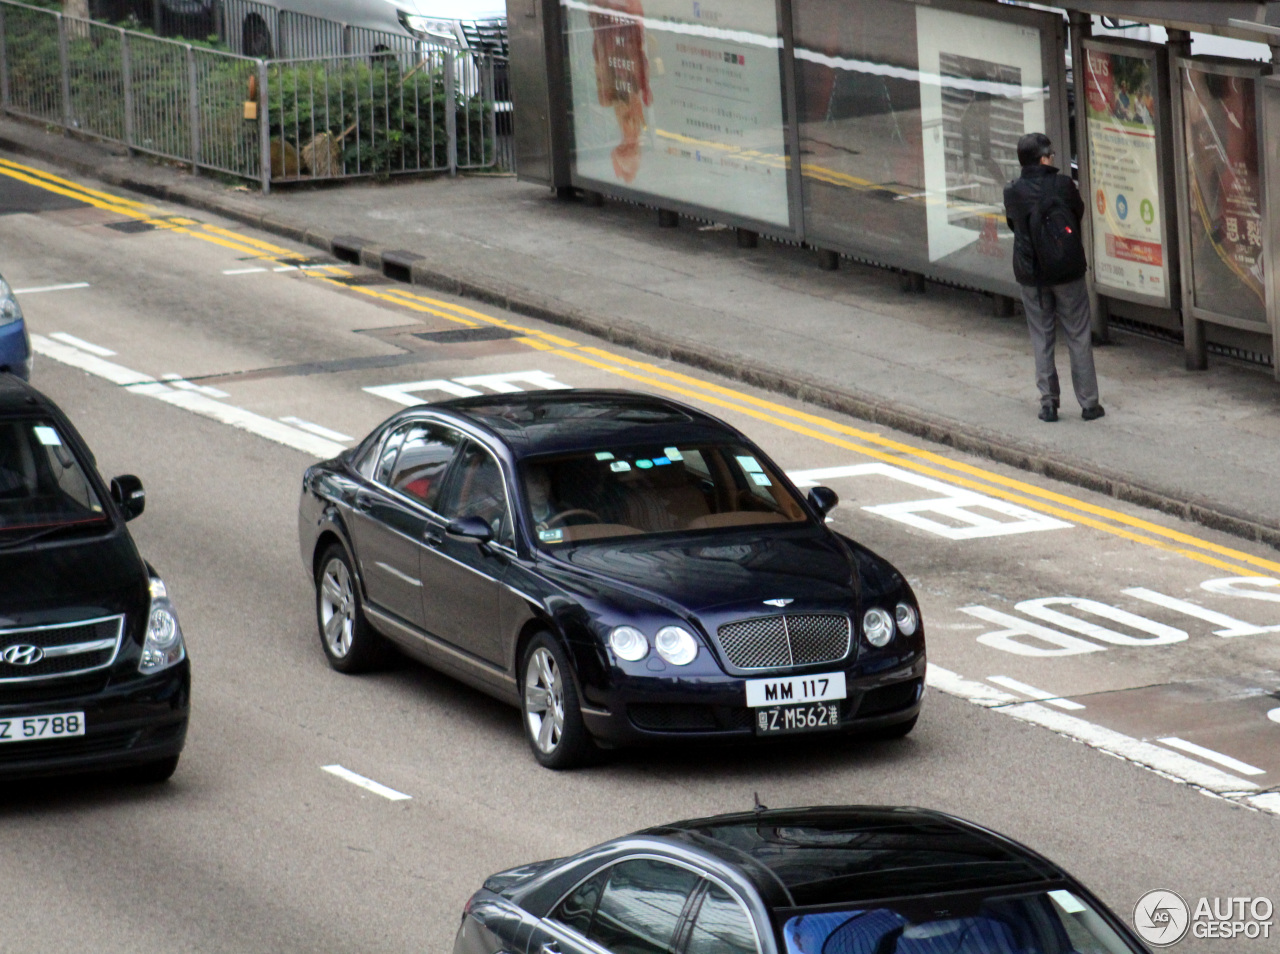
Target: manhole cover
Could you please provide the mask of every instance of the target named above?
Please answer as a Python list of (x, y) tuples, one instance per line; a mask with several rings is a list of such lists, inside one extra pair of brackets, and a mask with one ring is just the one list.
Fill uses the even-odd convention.
[(415, 337), (436, 344), (453, 344), (505, 340), (520, 337), (520, 332), (498, 327), (479, 327), (477, 328), (461, 329), (427, 333), (415, 333)]

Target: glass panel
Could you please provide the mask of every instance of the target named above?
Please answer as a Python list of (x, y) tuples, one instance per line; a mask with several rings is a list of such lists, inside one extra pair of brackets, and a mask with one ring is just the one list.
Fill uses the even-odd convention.
[(449, 500), (440, 510), (446, 518), (479, 517), (489, 525), (497, 542), (507, 545), (514, 543), (512, 525), (503, 476), (498, 462), (488, 451), (473, 442), (466, 449), (457, 476), (451, 483), (453, 488)]
[(551, 915), (552, 918), (576, 930), (585, 936), (589, 933), (590, 926), (601, 892), (607, 872), (601, 872), (585, 881), (566, 897)]
[[(1027, 131), (1045, 131), (1048, 87), (1042, 68), (1042, 32), (1037, 27), (892, 0), (794, 0), (804, 214), (807, 235), (817, 242), (892, 256), (899, 261), (931, 262), (982, 279), (1012, 282), (1012, 235), (1003, 216), (1003, 186), (1020, 174), (1015, 143)], [(974, 50), (996, 51), (973, 57)]]
[[(949, 954), (1134, 954), (1134, 950), (1106, 922), (1102, 915), (1069, 891), (1057, 890), (1027, 895), (983, 898), (975, 904), (963, 902), (945, 918), (927, 917), (897, 906), (818, 912), (791, 917), (783, 927), (787, 954), (931, 954), (944, 950)], [(941, 905), (936, 898), (927, 906), (932, 911)]]
[(428, 507), (434, 508), (447, 470), (462, 440), (458, 433), (436, 425), (414, 424), (408, 429), (398, 456), (390, 483), (394, 489), (423, 503)]
[(1162, 240), (1162, 200), (1154, 92), (1156, 83), (1154, 60), (1093, 49), (1085, 50), (1086, 106), (1089, 174), (1094, 193), (1093, 266), (1095, 282), (1101, 289), (1116, 289), (1166, 300), (1168, 293), (1167, 255)]
[(406, 436), (415, 425), (407, 424), (400, 427), (387, 437), (380, 451), (373, 455), (371, 479), (383, 484), (389, 483), (390, 478), (395, 461), (400, 448)]
[(29, 420), (0, 424), (0, 531), (43, 531), (90, 524), (106, 525), (107, 517), (85, 471), (53, 422), (45, 420)]
[(597, 451), (529, 460), (522, 465), (522, 477), (535, 537), (542, 545), (553, 546), (598, 538), (800, 522), (808, 519), (799, 501), (785, 485), (780, 475), (744, 446), (727, 444), (694, 446), (649, 446), (601, 449)]
[(693, 925), (685, 954), (757, 954), (757, 945), (749, 915), (740, 902), (719, 886), (712, 885), (704, 897)]
[(1228, 76), (1195, 66), (1181, 70), (1185, 143), (1187, 151), (1187, 180), (1194, 302), (1199, 308), (1243, 319), (1266, 323), (1256, 108), (1256, 78)]
[(786, 226), (790, 225), (780, 63), (781, 48), (775, 0), (563, 0), (572, 118), (574, 168), (577, 175), (666, 198)]
[(599, 903), (589, 936), (614, 954), (672, 954), (675, 930), (689, 895), (700, 879), (690, 870), (648, 859), (618, 863), (611, 870), (608, 884)]

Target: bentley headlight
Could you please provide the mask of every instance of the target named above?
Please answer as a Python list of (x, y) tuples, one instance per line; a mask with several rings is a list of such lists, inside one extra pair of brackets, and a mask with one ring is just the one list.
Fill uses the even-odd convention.
[(139, 668), (140, 672), (147, 675), (158, 673), (182, 661), (185, 657), (185, 647), (176, 611), (168, 597), (167, 589), (161, 579), (153, 577), (150, 584), (151, 602), (145, 638)]
[(886, 610), (875, 606), (866, 612), (863, 619), (863, 630), (867, 640), (874, 647), (881, 648), (888, 644), (893, 637), (895, 629), (894, 620)]
[(673, 665), (682, 666), (689, 664), (696, 658), (698, 650), (697, 640), (686, 630), (678, 626), (667, 626), (658, 631), (655, 638), (655, 647), (660, 657)]
[(633, 662), (641, 660), (647, 655), (649, 648), (648, 642), (643, 634), (635, 628), (630, 626), (617, 626), (609, 633), (609, 643), (612, 650), (619, 658)]
[(917, 630), (919, 623), (918, 611), (910, 603), (900, 602), (895, 609), (895, 617), (898, 630), (905, 636), (913, 636)]

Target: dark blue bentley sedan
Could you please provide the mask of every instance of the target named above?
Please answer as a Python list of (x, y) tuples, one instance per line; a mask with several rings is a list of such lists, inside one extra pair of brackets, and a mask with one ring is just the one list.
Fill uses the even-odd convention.
[(619, 838), (566, 858), (532, 864), (492, 876), (467, 903), (452, 954), (1139, 954), (1147, 950), (1128, 928), (1075, 878), (1027, 847), (952, 815), (915, 808), (838, 807), (766, 810), (673, 823)]
[(298, 516), (302, 559), (314, 582), (321, 643), (333, 668), (350, 674), (376, 665), (390, 645), (520, 708), (533, 754), (543, 765), (560, 769), (585, 762), (597, 748), (640, 742), (749, 739), (831, 730), (899, 737), (912, 730), (920, 709), (925, 668), (924, 633), (917, 602), (905, 579), (881, 557), (827, 527), (825, 517), (838, 501), (830, 489), (814, 488), (805, 499), (765, 454), (736, 429), (689, 406), (633, 392), (565, 390), (468, 398), (412, 408), (394, 415), (351, 451), (307, 469)]

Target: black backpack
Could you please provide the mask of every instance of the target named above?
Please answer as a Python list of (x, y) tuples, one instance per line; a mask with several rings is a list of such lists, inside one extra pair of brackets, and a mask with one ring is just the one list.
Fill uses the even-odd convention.
[(1036, 262), (1037, 285), (1050, 286), (1076, 280), (1085, 274), (1087, 266), (1079, 222), (1059, 192), (1049, 182), (1029, 215), (1029, 235)]

